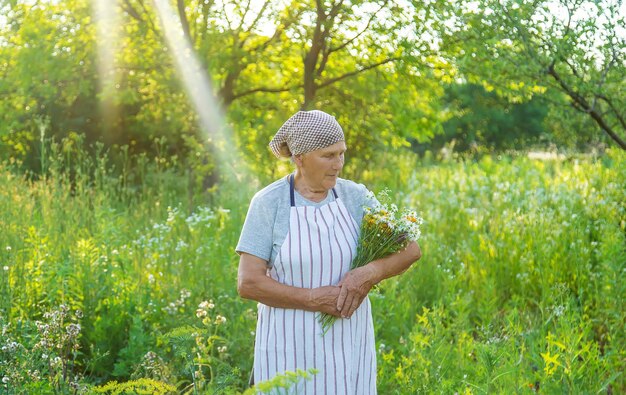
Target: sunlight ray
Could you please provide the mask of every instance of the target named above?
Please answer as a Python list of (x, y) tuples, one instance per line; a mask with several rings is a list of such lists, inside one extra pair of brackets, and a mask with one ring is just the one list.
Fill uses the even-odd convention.
[(92, 13), (93, 12), (97, 27), (97, 65), (99, 77), (99, 85), (100, 98), (99, 102), (103, 128), (105, 139), (113, 139), (116, 132), (115, 124), (118, 116), (117, 107), (114, 101), (116, 86), (118, 82), (118, 77), (115, 67), (115, 55), (119, 32), (119, 16), (115, 9), (108, 0), (94, 0)]
[(166, 40), (181, 80), (197, 114), (202, 132), (207, 136), (207, 141), (215, 147), (215, 152), (218, 156), (217, 161), (219, 167), (225, 177), (235, 176), (237, 180), (241, 178), (240, 171), (235, 170), (235, 165), (239, 163), (238, 152), (231, 138), (231, 133), (220, 104), (213, 92), (212, 84), (206, 70), (203, 69), (190, 42), (184, 34), (180, 21), (177, 17), (174, 9), (167, 0), (154, 0), (154, 4), (157, 11)]

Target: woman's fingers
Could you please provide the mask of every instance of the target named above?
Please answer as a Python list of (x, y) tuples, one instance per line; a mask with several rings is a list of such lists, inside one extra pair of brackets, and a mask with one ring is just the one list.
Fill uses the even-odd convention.
[(357, 298), (356, 298), (350, 293), (349, 292), (347, 296), (342, 309), (341, 310), (341, 314), (342, 318), (350, 318), (349, 310), (352, 305)]
[[(348, 295), (348, 290), (346, 286), (342, 284), (341, 286), (339, 295), (337, 299), (337, 311), (342, 311), (347, 297)], [(342, 282), (343, 284), (343, 279)]]
[(345, 318), (349, 318), (359, 306), (371, 288), (373, 284), (370, 277), (370, 272), (367, 267), (361, 267), (348, 272), (340, 282), (340, 291), (337, 303), (337, 309), (341, 311), (341, 316)]
[(352, 305), (351, 305), (348, 313), (348, 317), (351, 317), (352, 315), (360, 305), (364, 299), (364, 297), (360, 297), (362, 298), (354, 298), (353, 301)]
[(365, 292), (359, 287), (352, 285), (344, 284), (342, 287), (342, 292), (345, 288), (346, 296), (343, 305), (341, 309), (341, 316), (344, 318), (349, 318), (363, 300), (367, 293)]
[(358, 291), (359, 284), (358, 283), (358, 279), (355, 279), (354, 272), (350, 270), (339, 283), (340, 289), (340, 293), (337, 302), (337, 309), (342, 312), (342, 315), (346, 315), (350, 306), (354, 297), (354, 293)]
[(341, 316), (344, 318), (350, 318), (354, 312), (359, 306), (363, 300), (365, 296), (359, 292), (352, 293), (348, 293), (348, 297), (347, 297), (342, 310), (341, 311)]

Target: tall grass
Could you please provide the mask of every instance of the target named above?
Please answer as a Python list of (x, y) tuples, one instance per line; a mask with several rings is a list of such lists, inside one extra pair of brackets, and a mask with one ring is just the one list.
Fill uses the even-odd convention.
[(424, 258), (407, 274), (387, 282), (374, 305), (376, 328), (381, 353), (379, 374), (382, 393), (528, 393), (534, 391), (545, 393), (619, 393), (625, 390), (623, 371), (625, 359), (624, 306), (626, 286), (622, 280), (626, 270), (626, 162), (623, 152), (613, 152), (599, 159), (573, 159), (566, 161), (535, 161), (524, 158), (498, 160), (488, 156), (480, 160), (421, 167), (413, 172), (405, 187), (407, 203), (421, 207), (426, 222), (423, 241)]
[[(388, 280), (372, 296), (379, 353), (379, 393), (582, 393), (626, 392), (623, 370), (625, 358), (624, 319), (626, 252), (626, 155), (613, 151), (602, 157), (542, 162), (521, 157), (435, 163), (404, 157), (362, 173), (362, 181), (375, 190), (389, 185), (407, 205), (418, 207), (426, 221), (421, 242), (425, 257), (402, 276)], [(233, 252), (253, 188), (228, 183), (212, 196), (198, 194), (192, 178), (168, 158), (131, 158), (121, 150), (115, 168), (102, 147), (94, 159), (68, 140), (49, 146), (46, 176), (35, 179), (18, 174), (9, 162), (0, 166), (0, 346), (0, 389), (12, 394), (45, 388), (68, 392), (114, 381), (151, 380), (150, 385), (202, 393), (244, 391), (251, 366), (256, 306), (236, 296), (237, 255)], [(74, 354), (54, 354), (61, 359), (72, 357), (71, 374), (62, 375), (47, 351), (41, 349), (41, 328), (58, 308), (81, 312), (79, 346)], [(70, 322), (59, 323), (61, 334)], [(69, 340), (59, 334), (58, 343)]]

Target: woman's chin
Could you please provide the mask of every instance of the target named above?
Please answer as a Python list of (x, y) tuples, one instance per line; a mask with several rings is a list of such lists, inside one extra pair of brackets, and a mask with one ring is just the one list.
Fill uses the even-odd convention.
[(337, 182), (337, 177), (327, 177), (327, 178), (324, 183), (324, 185), (325, 189), (329, 190), (335, 187)]

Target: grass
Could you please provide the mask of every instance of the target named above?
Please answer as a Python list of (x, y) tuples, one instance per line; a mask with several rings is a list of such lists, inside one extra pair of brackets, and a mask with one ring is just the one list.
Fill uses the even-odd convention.
[[(379, 393), (620, 393), (626, 391), (624, 321), (626, 254), (626, 154), (612, 150), (603, 157), (547, 161), (513, 157), (433, 163), (404, 156), (362, 173), (359, 179), (376, 191), (389, 186), (403, 204), (418, 208), (426, 221), (422, 234), (423, 259), (402, 276), (387, 280), (372, 297), (378, 350)], [(45, 178), (33, 179), (19, 174), (9, 162), (0, 166), (0, 371), (0, 393), (58, 392), (67, 393), (111, 390), (142, 385), (167, 393), (173, 386), (181, 393), (237, 393), (245, 390), (251, 365), (256, 316), (254, 303), (241, 300), (236, 293), (237, 256), (233, 252), (253, 188), (225, 186), (220, 194), (204, 198), (194, 192), (193, 177), (182, 177), (176, 166), (165, 159), (127, 158), (115, 169), (102, 149), (95, 161), (76, 147), (51, 146)], [(277, 391), (300, 377), (295, 373), (291, 380), (278, 380), (264, 391)], [(79, 337), (68, 336), (68, 325), (80, 325)]]

